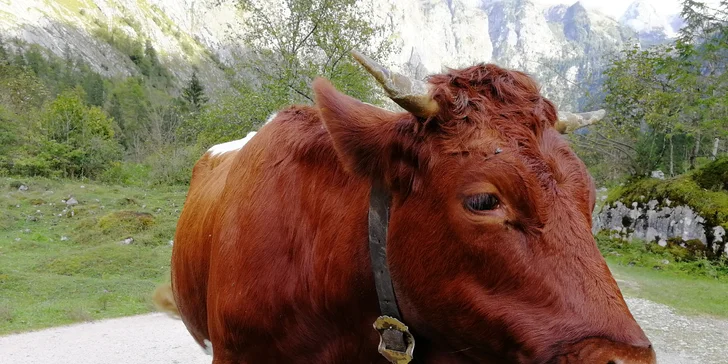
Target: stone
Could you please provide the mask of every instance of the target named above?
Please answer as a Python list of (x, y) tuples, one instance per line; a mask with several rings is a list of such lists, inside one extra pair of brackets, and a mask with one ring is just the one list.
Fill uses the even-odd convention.
[(656, 170), (651, 172), (651, 178), (654, 178), (664, 180), (665, 178), (665, 173), (660, 170)]
[(69, 206), (73, 206), (78, 204), (79, 202), (73, 197), (68, 198), (70, 199), (65, 200), (66, 205)]
[(131, 237), (130, 237), (123, 239), (121, 242), (121, 244), (126, 245), (128, 245), (134, 242), (134, 239)]
[[(667, 245), (667, 240), (671, 238), (679, 238), (684, 241), (697, 240), (716, 251), (720, 250), (725, 246), (726, 232), (721, 226), (713, 227), (707, 226), (707, 221), (689, 206), (680, 205), (672, 207), (662, 206), (656, 201), (652, 200), (645, 205), (634, 203), (629, 207), (618, 201), (611, 205), (607, 205), (592, 216), (593, 225), (592, 232), (595, 234), (601, 231), (609, 231), (614, 233), (616, 237), (630, 239), (635, 238), (657, 243), (663, 247)], [(706, 231), (711, 232), (712, 240), (706, 235)]]
[(26, 185), (23, 184), (18, 187), (18, 191), (19, 191), (23, 192), (28, 190), (30, 188)]
[(726, 236), (726, 232), (724, 228), (721, 226), (715, 226), (712, 231), (714, 238), (714, 243), (717, 242), (724, 242), (724, 237)]

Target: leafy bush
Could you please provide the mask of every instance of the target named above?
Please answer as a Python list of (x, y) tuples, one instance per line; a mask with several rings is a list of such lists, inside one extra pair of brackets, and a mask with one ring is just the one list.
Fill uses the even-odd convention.
[(191, 177), (194, 164), (202, 155), (200, 148), (193, 146), (176, 148), (172, 147), (168, 148), (148, 157), (145, 161), (149, 166), (150, 170), (149, 175), (149, 182), (154, 185), (164, 185), (185, 184), (189, 183)]
[(113, 184), (135, 186), (141, 186), (148, 185), (151, 167), (147, 165), (139, 163), (129, 162), (113, 161), (110, 165), (104, 172), (100, 174), (98, 179), (102, 182)]
[(101, 173), (111, 161), (120, 159), (122, 151), (120, 145), (114, 138), (114, 122), (100, 108), (86, 105), (84, 101), (85, 95), (81, 87), (67, 91), (58, 96), (46, 109), (40, 122), (40, 139), (34, 144), (28, 144), (28, 157), (20, 160), (15, 171), (26, 175), (59, 176), (75, 178), (80, 177), (93, 177)]
[(718, 159), (706, 165), (694, 174), (694, 179), (700, 187), (710, 190), (717, 191), (723, 190), (728, 192), (728, 156)]

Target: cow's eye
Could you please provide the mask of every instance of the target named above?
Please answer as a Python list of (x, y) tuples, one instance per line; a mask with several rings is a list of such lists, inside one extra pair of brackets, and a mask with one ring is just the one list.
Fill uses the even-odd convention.
[(474, 212), (480, 212), (492, 210), (498, 207), (499, 203), (498, 199), (494, 194), (479, 194), (470, 196), (466, 198), (465, 202), (465, 206), (470, 210)]

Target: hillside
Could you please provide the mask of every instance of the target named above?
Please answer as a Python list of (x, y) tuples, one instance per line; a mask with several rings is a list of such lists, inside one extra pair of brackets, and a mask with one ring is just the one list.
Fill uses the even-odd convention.
[[(613, 53), (637, 34), (628, 25), (640, 23), (638, 8), (631, 9), (629, 21), (623, 23), (599, 13), (585, 8), (579, 3), (546, 7), (524, 0), (502, 1), (460, 0), (366, 0), (359, 4), (375, 9), (376, 22), (388, 22), (394, 25), (393, 38), (399, 50), (389, 59), (389, 64), (395, 69), (420, 78), (446, 67), (458, 67), (480, 62), (493, 62), (532, 73), (543, 84), (546, 95), (552, 98), (565, 110), (581, 109), (588, 100), (583, 96), (586, 90), (595, 91), (606, 54)], [(0, 29), (6, 38), (19, 38), (27, 42), (39, 44), (60, 56), (69, 51), (82, 56), (99, 72), (107, 76), (131, 75), (139, 72), (128, 49), (130, 43), (148, 44), (158, 51), (161, 62), (169, 68), (178, 85), (189, 79), (194, 66), (198, 69), (201, 80), (212, 91), (226, 89), (226, 69), (235, 69), (236, 60), (243, 52), (237, 40), (245, 31), (239, 23), (239, 12), (231, 1), (198, 0), (57, 0), (6, 0), (0, 3)], [(651, 43), (660, 42), (661, 33), (645, 40)]]
[(94, 70), (107, 77), (135, 75), (139, 73), (130, 50), (135, 43), (144, 45), (148, 41), (158, 52), (160, 60), (169, 69), (178, 85), (190, 78), (194, 65), (207, 86), (213, 89), (224, 88), (225, 82), (224, 65), (221, 58), (233, 50), (233, 46), (222, 45), (225, 31), (236, 20), (233, 6), (210, 7), (204, 1), (190, 0), (124, 0), (118, 1), (96, 0), (7, 0), (0, 3), (0, 29), (5, 38), (18, 38), (29, 43), (39, 44), (62, 58), (69, 51), (74, 55), (79, 55), (92, 66)]

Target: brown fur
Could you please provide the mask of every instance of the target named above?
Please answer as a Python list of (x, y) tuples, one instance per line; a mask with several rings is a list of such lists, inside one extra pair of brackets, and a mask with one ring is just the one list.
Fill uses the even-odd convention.
[[(598, 359), (629, 363), (654, 363), (654, 353), (646, 336), (633, 318), (591, 235), (591, 211), (594, 205), (594, 185), (586, 169), (554, 127), (556, 108), (539, 94), (537, 85), (525, 74), (489, 65), (479, 65), (429, 78), (441, 113), (423, 120), (408, 113), (391, 113), (343, 95), (322, 78), (314, 82), (316, 106), (290, 106), (261, 128), (242, 150), (215, 157), (206, 154), (195, 166), (190, 191), (178, 224), (172, 259), (172, 287), (181, 318), (199, 344), (208, 338), (214, 346), (214, 363), (385, 363), (376, 350), (379, 338), (371, 325), (379, 314), (367, 243), (367, 214), (370, 183), (381, 180), (393, 195), (387, 250), (393, 283), (404, 319), (417, 338), (416, 357), (417, 363), (551, 363)], [(462, 207), (468, 195), (491, 193), (501, 202), (496, 209), (475, 214)]]

